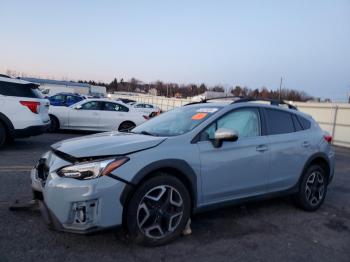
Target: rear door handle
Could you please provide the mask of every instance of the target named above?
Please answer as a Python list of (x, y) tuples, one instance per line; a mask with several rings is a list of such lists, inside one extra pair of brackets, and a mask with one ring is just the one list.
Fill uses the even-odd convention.
[(268, 146), (266, 145), (258, 145), (256, 148), (257, 151), (262, 152), (267, 151), (268, 150)]
[(304, 141), (303, 143), (302, 141), (302, 147), (305, 147), (306, 148), (310, 146), (310, 143), (308, 141)]

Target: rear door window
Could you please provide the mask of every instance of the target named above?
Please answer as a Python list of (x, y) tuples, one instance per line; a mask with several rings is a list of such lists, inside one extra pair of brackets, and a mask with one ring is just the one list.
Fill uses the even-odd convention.
[(43, 98), (42, 94), (41, 93), (38, 88), (38, 85), (32, 84), (21, 84), (17, 83), (5, 82), (0, 81), (0, 94), (6, 96), (20, 97), (35, 98)]
[(295, 132), (295, 130), (292, 118), (292, 114), (289, 113), (281, 110), (267, 109), (265, 110), (267, 118), (267, 120), (266, 118), (268, 133), (269, 135), (286, 134)]
[(309, 129), (311, 126), (311, 122), (305, 118), (301, 116), (298, 115), (298, 117), (297, 115), (298, 119), (304, 130)]
[(91, 102), (87, 102), (81, 105), (81, 110), (100, 110), (100, 102), (94, 101), (89, 101)]
[(292, 117), (294, 125), (296, 131), (300, 131), (304, 129), (303, 128), (298, 119), (296, 115), (294, 114), (293, 113)]
[(126, 107), (117, 103), (105, 102), (104, 103), (103, 110), (106, 111), (112, 111), (127, 112), (130, 110)]

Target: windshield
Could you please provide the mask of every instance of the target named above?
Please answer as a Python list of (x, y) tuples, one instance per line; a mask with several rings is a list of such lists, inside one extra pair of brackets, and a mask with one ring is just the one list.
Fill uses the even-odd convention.
[(209, 117), (217, 112), (217, 111), (222, 108), (218, 107), (209, 106), (197, 107), (188, 107), (184, 106), (186, 107), (177, 108), (160, 115), (136, 127), (132, 131), (133, 133), (137, 133), (149, 135), (160, 136), (175, 136), (187, 133), (204, 121)]

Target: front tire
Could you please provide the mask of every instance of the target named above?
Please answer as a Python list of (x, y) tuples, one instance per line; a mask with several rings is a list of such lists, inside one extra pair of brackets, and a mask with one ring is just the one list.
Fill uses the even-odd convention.
[(299, 186), (299, 192), (294, 196), (295, 201), (298, 206), (306, 211), (314, 211), (318, 209), (323, 203), (327, 192), (327, 181), (326, 172), (323, 166), (316, 164), (309, 167), (303, 175), (301, 182)]
[(4, 145), (6, 141), (7, 137), (7, 133), (5, 128), (4, 126), (0, 121), (0, 147)]
[(55, 116), (51, 115), (49, 115), (50, 119), (50, 126), (48, 131), (51, 133), (53, 133), (57, 131), (58, 131), (59, 127), (59, 121)]
[(181, 181), (175, 177), (168, 175), (159, 175), (148, 180), (138, 187), (126, 207), (126, 211), (125, 222), (131, 238), (136, 243), (148, 246), (157, 246), (165, 244), (175, 239), (180, 236), (185, 227), (190, 216), (191, 204), (190, 196), (188, 191)]
[(129, 131), (136, 126), (135, 123), (134, 123), (130, 121), (124, 121), (126, 122), (122, 122), (118, 128), (118, 131), (121, 132), (127, 132)]

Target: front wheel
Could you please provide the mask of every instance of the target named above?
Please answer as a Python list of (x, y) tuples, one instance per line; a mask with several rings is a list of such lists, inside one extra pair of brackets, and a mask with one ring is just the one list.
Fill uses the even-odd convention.
[(57, 131), (58, 131), (59, 127), (59, 120), (54, 116), (50, 115), (50, 126), (48, 131), (51, 133), (53, 133)]
[(301, 181), (299, 188), (299, 192), (295, 196), (295, 200), (298, 206), (307, 211), (315, 211), (321, 206), (324, 201), (327, 191), (327, 183), (326, 172), (324, 168), (320, 165), (316, 164), (309, 167), (304, 174)]
[(129, 121), (124, 121), (126, 122), (121, 123), (119, 127), (118, 126), (118, 131), (121, 132), (127, 132), (129, 131), (136, 126), (133, 122)]
[(167, 175), (159, 175), (148, 180), (141, 185), (135, 192), (127, 206), (125, 221), (131, 237), (136, 243), (148, 246), (157, 246), (165, 244), (177, 238), (184, 229), (190, 216), (191, 204), (190, 196), (188, 191), (181, 181), (175, 177)]
[(0, 147), (4, 145), (6, 141), (7, 137), (7, 133), (5, 128), (4, 126), (0, 121)]

